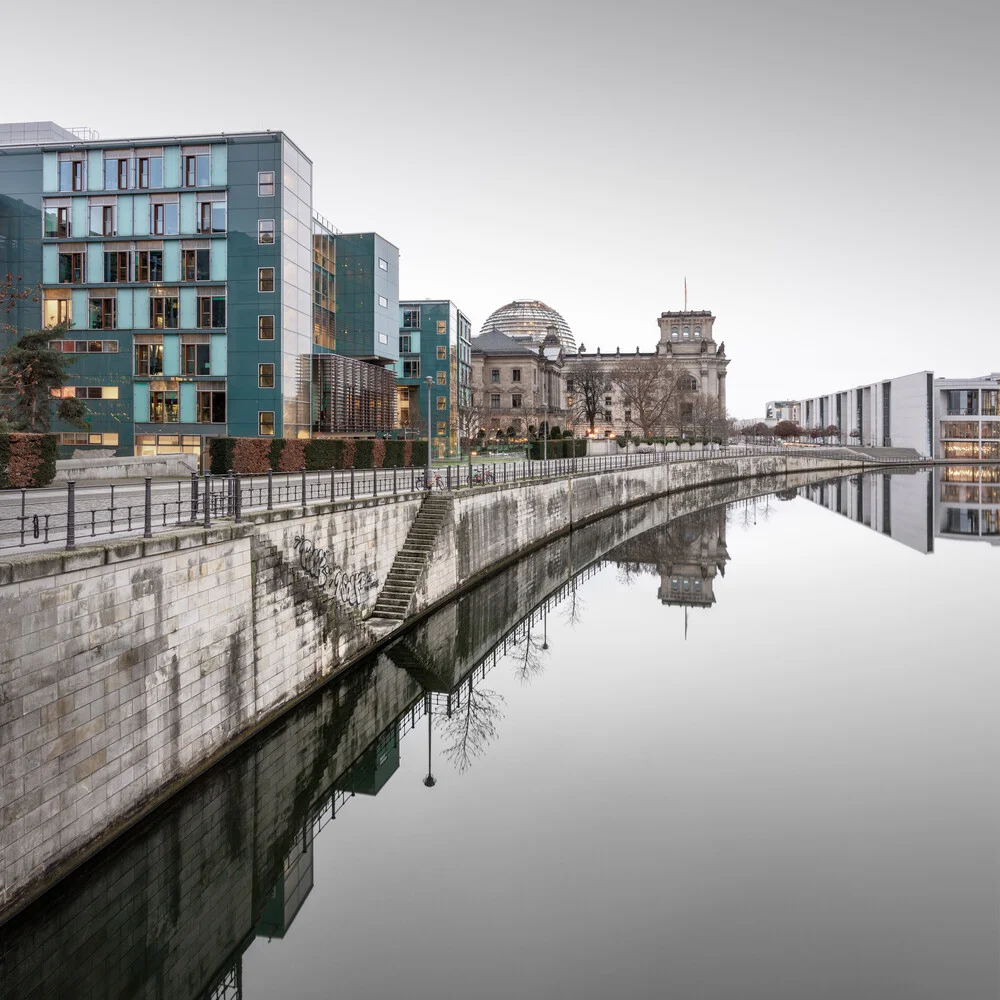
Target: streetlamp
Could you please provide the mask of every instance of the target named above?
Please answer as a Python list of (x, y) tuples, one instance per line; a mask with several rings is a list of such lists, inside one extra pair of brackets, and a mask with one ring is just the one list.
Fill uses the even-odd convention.
[(432, 772), (432, 729), (431, 706), (431, 699), (429, 694), (425, 696), (425, 713), (427, 717), (428, 725), (428, 767), (427, 774), (423, 780), (423, 784), (427, 787), (434, 787), (436, 780)]
[(432, 407), (432, 388), (435, 380), (430, 376), (426, 376), (425, 381), (427, 388), (427, 442), (425, 466), (425, 489), (431, 489), (431, 467), (432, 463), (431, 454)]
[(549, 430), (549, 406), (546, 401), (543, 405), (543, 410), (545, 418), (543, 425), (543, 461), (547, 461), (547, 442)]

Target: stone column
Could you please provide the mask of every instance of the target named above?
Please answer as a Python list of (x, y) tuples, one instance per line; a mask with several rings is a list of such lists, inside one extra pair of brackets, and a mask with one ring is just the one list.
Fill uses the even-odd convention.
[(726, 370), (720, 370), (717, 372), (718, 386), (718, 395), (722, 412), (725, 414), (726, 410)]

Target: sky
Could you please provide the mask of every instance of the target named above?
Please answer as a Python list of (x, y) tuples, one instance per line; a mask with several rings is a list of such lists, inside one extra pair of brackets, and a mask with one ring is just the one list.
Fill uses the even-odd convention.
[(135, 6), (126, 15), (84, 19), (77, 3), (53, 0), (18, 11), (22, 39), (51, 39), (56, 25), (67, 62), (48, 61), (38, 44), (8, 45), (0, 71), (5, 120), (45, 120), (97, 129), (103, 138), (283, 129), (314, 161), (314, 208), (344, 231), (377, 231), (400, 248), (400, 298), (452, 298), (477, 330), (492, 310), (516, 298), (540, 298), (562, 314), (587, 350), (652, 350), (660, 312), (683, 308), (686, 276), (689, 309), (711, 309), (731, 362), (727, 384), (729, 410), (737, 417), (761, 416), (767, 399), (811, 396), (924, 369), (955, 378), (1000, 370), (995, 306), (1000, 148), (995, 101), (1000, 89), (1000, 5), (994, 0), (841, 0), (670, 0), (462, 2), (447, 0), (263, 4), (257, 0), (204, 0), (189, 17)]

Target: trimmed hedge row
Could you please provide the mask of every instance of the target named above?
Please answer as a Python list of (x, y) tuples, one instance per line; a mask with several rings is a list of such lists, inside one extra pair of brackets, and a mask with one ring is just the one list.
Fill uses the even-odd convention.
[(0, 489), (13, 488), (39, 487), (50, 484), (55, 476), (58, 453), (58, 440), (56, 435), (18, 434), (0, 435)]
[[(584, 439), (561, 438), (563, 439), (549, 439), (545, 452), (549, 459), (556, 459), (586, 456), (588, 442)], [(543, 441), (532, 441), (529, 448), (529, 459), (534, 460), (543, 460)]]
[(242, 474), (261, 474), (270, 468), (276, 471), (298, 471), (304, 467), (309, 470), (391, 468), (421, 467), (426, 463), (427, 442), (423, 440), (349, 439), (298, 439), (226, 438), (212, 438), (209, 444), (210, 470), (213, 475), (225, 475), (231, 471)]

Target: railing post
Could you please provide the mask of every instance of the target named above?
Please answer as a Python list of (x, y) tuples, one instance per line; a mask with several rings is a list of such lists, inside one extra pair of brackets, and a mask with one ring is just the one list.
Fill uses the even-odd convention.
[(306, 489), (307, 485), (306, 480), (306, 470), (303, 466), (301, 470), (301, 492), (302, 490), (301, 504), (303, 511), (305, 511), (307, 502), (306, 493)]
[(205, 475), (204, 500), (204, 508), (203, 512), (204, 518), (204, 527), (209, 529), (211, 522), (211, 472), (207, 472)]
[(191, 502), (192, 510), (191, 519), (192, 523), (196, 523), (198, 518), (198, 507), (199, 495), (198, 472), (191, 472)]
[(242, 519), (242, 486), (240, 474), (235, 474), (233, 478), (234, 492), (234, 513), (235, 523), (241, 523)]
[(69, 480), (67, 483), (67, 521), (66, 544), (66, 551), (75, 551), (75, 481)]
[(451, 465), (449, 464), (446, 468), (446, 472), (447, 490), (450, 491), (452, 487), (451, 482)]
[(330, 475), (331, 503), (335, 501), (336, 490), (335, 489), (335, 471), (332, 466), (330, 470)]
[(396, 495), (397, 493), (397, 466), (393, 465), (393, 494)]
[(144, 527), (144, 532), (143, 537), (147, 539), (152, 537), (152, 528), (151, 524), (152, 510), (151, 485), (151, 477), (146, 476), (145, 481)]
[(269, 467), (267, 471), (267, 510), (273, 510), (273, 470)]
[(377, 495), (377, 489), (378, 485), (377, 478), (378, 471), (377, 467), (373, 467), (373, 497)]
[(355, 471), (353, 466), (350, 471), (350, 498), (352, 501), (355, 497)]

